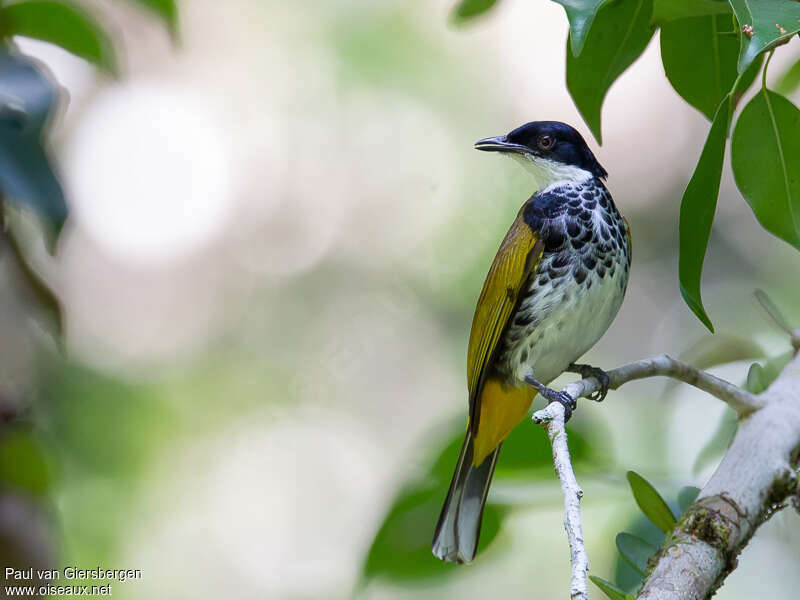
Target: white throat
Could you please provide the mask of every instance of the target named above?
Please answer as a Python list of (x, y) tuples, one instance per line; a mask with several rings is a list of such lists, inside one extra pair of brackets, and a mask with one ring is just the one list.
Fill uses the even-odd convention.
[(522, 165), (532, 176), (539, 191), (543, 191), (555, 185), (567, 183), (583, 183), (592, 177), (592, 173), (578, 167), (539, 157), (514, 153), (509, 155)]

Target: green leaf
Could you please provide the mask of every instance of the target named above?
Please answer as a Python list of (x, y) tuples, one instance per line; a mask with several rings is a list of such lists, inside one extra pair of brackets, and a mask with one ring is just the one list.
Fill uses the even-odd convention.
[(726, 0), (654, 0), (652, 22), (659, 25), (670, 21), (692, 17), (712, 15), (731, 14), (731, 10), (730, 6)]
[[(735, 36), (720, 34), (732, 31), (732, 21), (729, 15), (723, 14), (682, 19), (669, 22), (662, 26), (660, 39), (662, 61), (667, 77), (675, 90), (688, 103), (703, 113), (711, 121), (721, 101), (731, 89), (738, 75), (736, 66), (739, 45)], [(756, 74), (748, 72), (749, 79), (745, 88), (751, 84)]]
[(732, 138), (731, 159), (734, 176), (739, 189), (763, 227), (773, 234), (800, 250), (800, 110), (784, 97), (762, 87), (761, 91), (746, 105), (738, 119)]
[(628, 471), (627, 478), (637, 504), (648, 519), (661, 530), (666, 533), (670, 532), (676, 523), (675, 517), (667, 504), (650, 483), (634, 471)]
[(173, 37), (177, 36), (178, 19), (177, 8), (175, 0), (133, 0), (152, 12), (164, 22)]
[(681, 514), (685, 512), (691, 504), (695, 501), (701, 490), (694, 486), (687, 486), (682, 488), (679, 492), (677, 500), (678, 500), (678, 504)]
[(655, 30), (650, 24), (653, 0), (620, 0), (613, 3), (605, 5), (598, 11), (580, 56), (576, 57), (568, 50), (566, 60), (567, 87), (579, 111), (597, 140), (602, 144), (601, 120), (602, 104), (610, 86), (642, 53), (647, 46)]
[(616, 535), (616, 545), (621, 555), (637, 572), (643, 576), (645, 574), (648, 560), (658, 549), (638, 536), (623, 532)]
[(491, 9), (497, 2), (497, 0), (461, 0), (454, 8), (451, 14), (451, 20), (455, 23), (460, 24), (485, 13)]
[(589, 579), (606, 594), (606, 596), (612, 600), (626, 600), (626, 593), (618, 588), (613, 584), (603, 579), (590, 574)]
[(111, 40), (100, 25), (89, 13), (77, 6), (65, 2), (52, 0), (22, 0), (0, 8), (0, 20), (4, 35), (17, 35), (37, 39), (54, 44), (114, 75), (118, 73), (117, 60)]
[(793, 94), (800, 86), (800, 60), (793, 64), (790, 68), (785, 71), (778, 82), (775, 87), (775, 92), (785, 95)]
[(608, 0), (553, 0), (564, 7), (570, 26), (570, 30), (569, 37), (572, 54), (577, 57), (581, 54), (588, 33), (594, 21), (596, 15), (598, 11)]
[(800, 3), (795, 0), (729, 0), (741, 28), (748, 25), (754, 29), (751, 37), (744, 34), (740, 36), (741, 45), (738, 63), (738, 71), (743, 72), (758, 55), (781, 42), (790, 38), (800, 30)]
[(701, 277), (703, 264), (716, 208), (730, 116), (730, 103), (727, 95), (720, 103), (699, 160), (682, 198), (679, 221), (679, 269), (680, 291), (688, 306), (713, 334), (714, 328), (702, 304), (701, 291)]
[(709, 440), (700, 451), (693, 466), (693, 472), (698, 473), (704, 469), (720, 456), (729, 447), (738, 427), (738, 419), (734, 410), (726, 409), (719, 422), (715, 431)]
[(759, 363), (753, 363), (748, 370), (745, 386), (745, 389), (751, 393), (758, 394), (764, 391), (767, 387), (763, 382), (763, 369)]

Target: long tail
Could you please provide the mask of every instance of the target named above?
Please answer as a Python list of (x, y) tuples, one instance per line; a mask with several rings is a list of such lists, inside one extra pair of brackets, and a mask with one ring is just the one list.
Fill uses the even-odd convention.
[(432, 546), (433, 554), (444, 561), (460, 563), (470, 563), (475, 555), (479, 537), (482, 515), (492, 477), (500, 450), (500, 445), (477, 467), (472, 464), (473, 452), (472, 434), (468, 430), (442, 511), (436, 527)]

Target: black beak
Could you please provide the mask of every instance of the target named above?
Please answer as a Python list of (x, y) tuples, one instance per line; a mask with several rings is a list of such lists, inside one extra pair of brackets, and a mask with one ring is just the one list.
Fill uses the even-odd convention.
[(531, 151), (525, 146), (507, 141), (507, 136), (499, 136), (497, 137), (486, 138), (476, 142), (474, 148), (479, 150), (488, 151), (522, 153), (529, 152)]

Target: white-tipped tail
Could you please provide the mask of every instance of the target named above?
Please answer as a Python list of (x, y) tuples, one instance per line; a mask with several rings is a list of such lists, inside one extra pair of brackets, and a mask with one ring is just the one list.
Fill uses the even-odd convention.
[(472, 463), (473, 449), (472, 434), (468, 431), (460, 453), (455, 471), (435, 532), (432, 547), (433, 554), (446, 562), (468, 563), (473, 560), (477, 548), (483, 511), (500, 448), (499, 446), (476, 468)]

